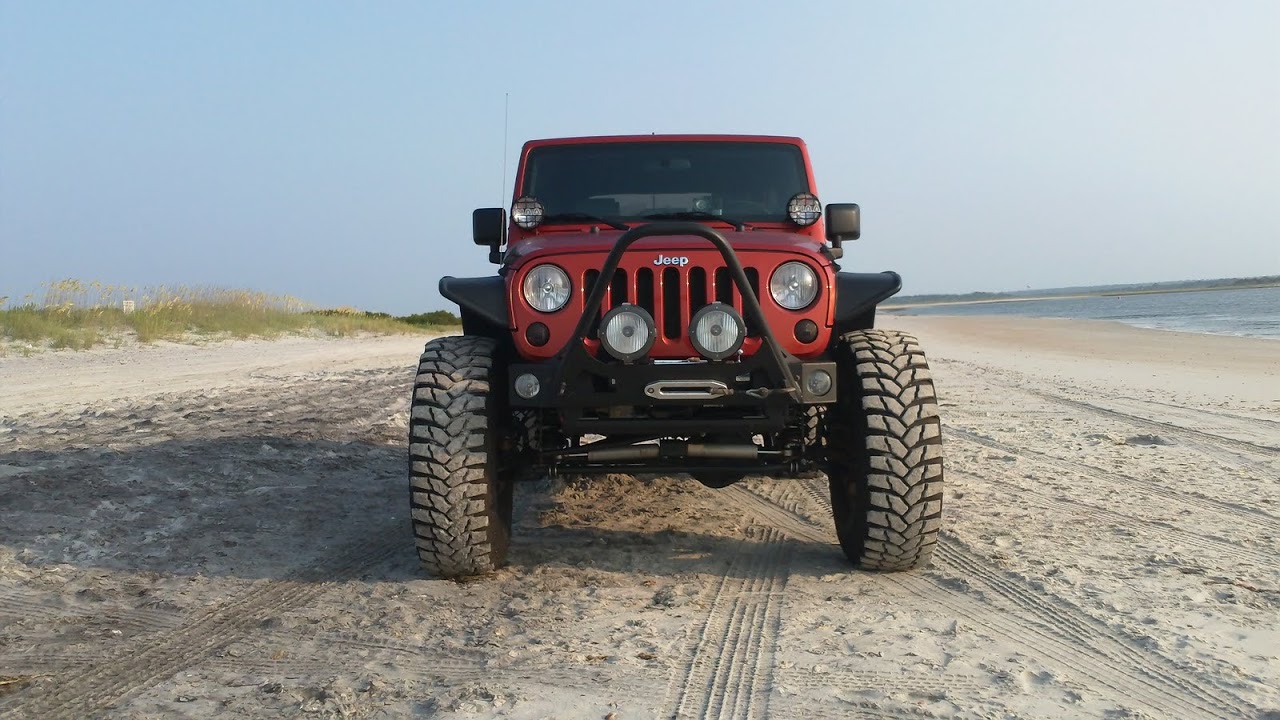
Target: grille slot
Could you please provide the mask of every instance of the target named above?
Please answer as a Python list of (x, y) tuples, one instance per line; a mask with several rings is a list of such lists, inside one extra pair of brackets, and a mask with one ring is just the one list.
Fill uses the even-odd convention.
[(707, 271), (697, 266), (689, 271), (689, 286), (688, 302), (690, 318), (699, 310), (708, 304)]
[[(667, 267), (660, 270), (644, 267), (632, 272), (619, 268), (611, 279), (599, 315), (593, 319), (588, 335), (592, 340), (597, 336), (600, 318), (610, 310), (626, 302), (631, 302), (643, 308), (654, 318), (660, 339), (678, 342), (684, 339), (685, 329), (694, 313), (712, 302), (721, 302), (732, 306), (745, 315), (741, 295), (737, 290), (727, 267), (722, 266), (711, 270), (701, 267)], [(590, 295), (600, 278), (600, 271), (586, 270), (582, 279), (582, 303)], [(760, 273), (757, 268), (749, 267), (744, 270), (752, 291), (759, 298)], [(759, 330), (748, 319), (747, 324), (748, 337), (759, 337)]]
[(670, 339), (679, 339), (681, 335), (681, 294), (680, 271), (673, 267), (669, 267), (662, 270), (661, 281), (662, 314), (661, 323), (663, 337)]
[(715, 297), (716, 301), (731, 305), (733, 301), (733, 284), (730, 273), (727, 267), (722, 267), (715, 270)]

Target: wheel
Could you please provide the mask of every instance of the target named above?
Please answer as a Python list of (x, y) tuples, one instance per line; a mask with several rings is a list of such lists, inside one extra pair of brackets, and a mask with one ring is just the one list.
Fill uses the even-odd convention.
[(505, 402), (504, 371), (496, 356), (496, 344), (492, 339), (466, 336), (437, 338), (427, 343), (420, 360), (413, 391), (409, 429), (411, 505), (412, 525), (421, 562), (428, 571), (447, 578), (479, 575), (496, 569), (505, 563), (511, 531), (513, 488), (509, 471), (499, 465), (503, 437)]
[(843, 335), (836, 350), (839, 377), (836, 402), (826, 413), (828, 472), (834, 520), (841, 547), (851, 562), (861, 569), (893, 571), (922, 567), (929, 562), (941, 526), (943, 491), (943, 454), (935, 391), (923, 351), (913, 336), (891, 330), (864, 330)]
[(826, 406), (812, 405), (805, 408), (801, 426), (801, 437), (805, 448), (819, 448), (823, 446), (825, 439), (821, 430), (825, 427)]

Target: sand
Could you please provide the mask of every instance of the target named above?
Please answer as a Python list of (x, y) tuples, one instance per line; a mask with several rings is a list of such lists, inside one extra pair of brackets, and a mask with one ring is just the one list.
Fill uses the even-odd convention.
[(703, 718), (1002, 718), (1007, 717), (1280, 718), (1280, 342), (1199, 336), (1068, 321), (886, 316), (881, 323), (918, 333), (931, 358), (942, 404), (947, 458), (946, 528), (932, 568), (891, 575), (852, 572), (835, 544), (824, 480), (749, 480), (716, 492), (683, 477), (608, 476), (568, 481), (546, 479), (519, 487), (512, 565), (490, 577), (460, 584), (424, 577), (413, 554), (404, 471), (408, 390), (422, 338), (315, 339), (138, 348), (0, 358), (0, 717), (186, 717)]

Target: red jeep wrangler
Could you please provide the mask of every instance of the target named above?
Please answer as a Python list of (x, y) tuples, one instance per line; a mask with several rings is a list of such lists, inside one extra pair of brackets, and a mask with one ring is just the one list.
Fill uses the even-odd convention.
[(840, 273), (843, 242), (860, 236), (857, 204), (828, 204), (823, 214), (804, 142), (796, 137), (652, 135), (539, 140), (523, 146), (510, 216), (501, 207), (474, 210), (473, 234), (499, 268), (496, 277), (440, 279), (440, 293), (460, 306), (464, 335), (427, 342), (414, 385), (410, 425), (411, 514), (419, 556), (427, 569), (446, 578), (485, 573), (505, 563), (511, 530), (514, 481), (539, 474), (686, 473), (710, 487), (725, 487), (750, 473), (780, 477), (821, 470), (829, 479), (834, 520), (841, 547), (856, 567), (899, 571), (928, 563), (941, 523), (943, 471), (939, 416), (926, 359), (913, 336), (874, 328), (876, 305), (901, 289), (897, 273)]

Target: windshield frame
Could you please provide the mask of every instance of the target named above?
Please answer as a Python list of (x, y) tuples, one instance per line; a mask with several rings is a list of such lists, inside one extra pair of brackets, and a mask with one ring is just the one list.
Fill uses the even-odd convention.
[[(612, 188), (602, 177), (600, 183), (586, 181), (586, 191), (567, 182), (561, 196), (575, 198), (556, 207), (557, 198), (540, 198), (548, 215), (570, 212), (571, 203), (613, 202), (620, 212), (594, 211), (592, 215), (631, 224), (646, 223), (645, 215), (665, 212), (704, 211), (727, 219), (707, 218), (701, 222), (742, 222), (752, 225), (776, 227), (792, 225), (786, 213), (786, 203), (796, 192), (816, 193), (806, 147), (798, 138), (767, 136), (623, 136), (526, 142), (518, 168), (513, 197), (537, 196), (540, 154), (555, 152), (566, 153), (557, 166), (546, 163), (547, 172), (564, 174), (574, 161), (570, 153), (614, 152), (613, 157), (626, 172)], [(667, 181), (660, 176), (644, 177), (643, 172), (689, 171), (688, 176), (670, 175), (672, 189), (683, 189), (687, 192), (653, 193), (646, 191)], [(763, 171), (752, 174), (719, 169), (722, 161), (736, 163), (739, 170), (753, 163), (752, 150), (768, 152), (758, 161)], [(627, 163), (629, 152), (642, 159), (651, 151), (659, 164), (655, 168), (649, 160), (643, 170)], [(568, 220), (541, 226), (553, 229), (598, 224)], [(666, 157), (692, 159), (682, 166), (663, 166)], [(653, 203), (646, 206), (632, 206), (646, 195), (653, 195)], [(603, 192), (583, 196), (598, 184), (605, 188)], [(702, 173), (690, 170), (698, 160)], [(643, 192), (625, 192), (630, 186)], [(705, 191), (698, 183), (709, 184)]]

